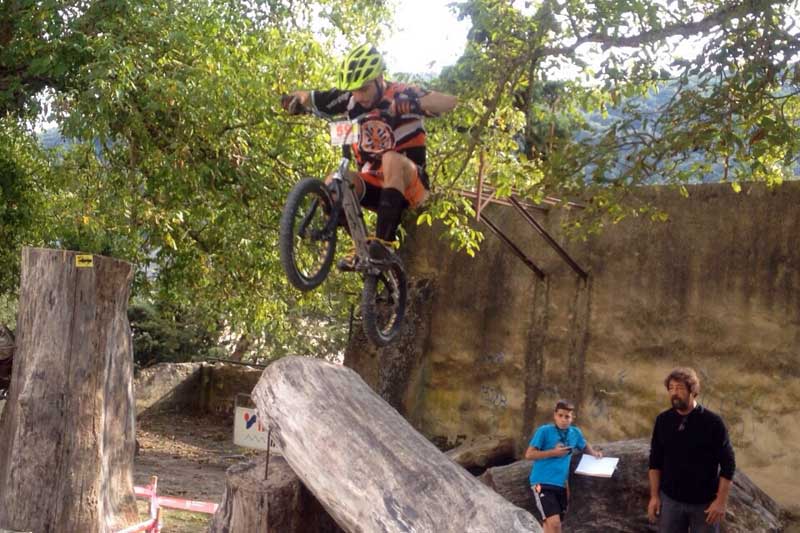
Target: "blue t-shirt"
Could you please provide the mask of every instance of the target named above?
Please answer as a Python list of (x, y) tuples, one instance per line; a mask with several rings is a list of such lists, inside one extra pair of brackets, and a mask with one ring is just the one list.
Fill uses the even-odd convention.
[[(528, 445), (542, 451), (553, 449), (560, 443), (565, 446), (582, 451), (586, 447), (586, 442), (579, 428), (571, 426), (564, 430), (559, 429), (554, 423), (539, 426)], [(561, 457), (552, 457), (535, 460), (529, 478), (530, 484), (534, 485), (538, 483), (564, 487), (568, 476), (572, 454), (567, 454)]]

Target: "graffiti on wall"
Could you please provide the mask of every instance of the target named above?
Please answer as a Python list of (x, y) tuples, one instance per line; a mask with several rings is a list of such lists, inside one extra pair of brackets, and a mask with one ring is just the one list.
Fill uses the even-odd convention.
[(495, 409), (504, 409), (508, 407), (508, 402), (506, 397), (500, 388), (489, 385), (481, 385), (480, 391), (481, 401)]

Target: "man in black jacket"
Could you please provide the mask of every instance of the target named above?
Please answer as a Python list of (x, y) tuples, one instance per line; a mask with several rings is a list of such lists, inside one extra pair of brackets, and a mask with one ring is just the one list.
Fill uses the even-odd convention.
[(659, 516), (659, 531), (663, 533), (695, 533), (718, 532), (720, 522), (725, 516), (727, 500), (735, 469), (735, 455), (726, 428), (720, 416), (697, 403), (700, 385), (696, 372), (690, 368), (675, 368), (664, 381), (673, 407), (659, 414), (656, 419), (652, 437), (649, 464), (650, 500), (648, 506), (648, 518), (654, 523)]

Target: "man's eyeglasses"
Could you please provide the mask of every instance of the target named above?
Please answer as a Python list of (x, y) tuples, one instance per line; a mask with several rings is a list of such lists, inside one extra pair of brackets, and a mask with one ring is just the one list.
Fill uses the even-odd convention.
[(682, 432), (686, 428), (688, 417), (689, 416), (684, 416), (686, 417), (683, 417), (677, 429), (678, 432)]

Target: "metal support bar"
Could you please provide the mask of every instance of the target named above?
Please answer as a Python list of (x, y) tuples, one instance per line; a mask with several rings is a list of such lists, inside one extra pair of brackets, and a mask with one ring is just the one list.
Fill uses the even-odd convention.
[(521, 260), (543, 281), (545, 277), (545, 273), (528, 258), (516, 245), (512, 243), (510, 239), (498, 229), (484, 213), (481, 217), (481, 221), (485, 223), (501, 240), (507, 244), (518, 257)]
[(545, 240), (576, 273), (584, 279), (589, 276), (569, 255), (530, 214), (521, 204), (514, 195), (508, 197), (513, 205), (522, 215), (540, 234)]
[[(490, 203), (511, 207), (512, 205), (508, 200), (491, 196), (495, 193), (489, 188), (484, 186), (484, 189), (490, 191), (490, 195), (488, 199), (479, 191), (469, 191), (462, 189), (455, 189), (462, 196), (476, 200), (483, 200), (481, 211)], [(549, 208), (543, 206), (526, 203), (528, 207), (539, 210), (543, 212), (548, 212)], [(478, 211), (477, 206), (475, 211)]]
[(271, 428), (272, 427), (268, 426), (267, 445), (266, 457), (265, 466), (265, 474), (264, 479), (267, 481), (268, 477), (270, 458), (270, 450), (272, 445), (271, 436)]
[[(475, 191), (463, 189), (454, 189), (462, 196), (476, 200), (476, 210), (485, 208), (489, 203), (493, 203), (508, 206), (512, 205), (509, 201), (503, 198), (496, 197), (496, 188), (486, 184), (479, 174), (478, 188)], [(520, 202), (528, 208), (535, 209), (545, 212), (549, 211), (549, 206), (555, 206), (562, 205), (569, 209), (583, 209), (587, 206), (576, 202), (566, 201), (550, 196), (545, 196), (538, 205), (524, 201)], [(511, 194), (517, 195), (516, 191), (512, 189)]]
[[(484, 159), (483, 153), (481, 151), (479, 168), (478, 173), (478, 177), (477, 194), (475, 198), (475, 204), (476, 218), (479, 222), (481, 219), (481, 213), (484, 206), (482, 203), (483, 179), (483, 175)], [(491, 194), (490, 197), (491, 200)]]

